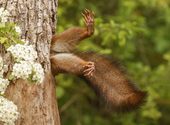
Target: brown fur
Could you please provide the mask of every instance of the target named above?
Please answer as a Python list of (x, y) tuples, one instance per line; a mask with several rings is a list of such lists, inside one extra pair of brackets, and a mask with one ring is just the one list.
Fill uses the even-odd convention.
[(75, 46), (82, 40), (88, 37), (89, 37), (85, 28), (75, 27), (68, 29), (64, 32), (59, 34), (55, 34), (52, 38), (51, 49), (52, 50), (56, 52), (71, 52), (74, 46)]
[(107, 107), (117, 112), (127, 112), (133, 110), (140, 107), (145, 101), (147, 93), (145, 92), (140, 91), (128, 78), (120, 69), (123, 69), (119, 66), (121, 65), (117, 66), (117, 63), (112, 63), (93, 53), (80, 53), (82, 54), (77, 54), (78, 57), (80, 57), (86, 61), (89, 60), (95, 63), (95, 69), (94, 74), (93, 76), (89, 76), (83, 77), (85, 76), (79, 76), (84, 79), (91, 88), (94, 89), (95, 93), (99, 96), (99, 98), (105, 102)]
[[(78, 75), (85, 80), (90, 87), (94, 89), (95, 93), (103, 100), (108, 108), (112, 109), (117, 112), (127, 112), (135, 109), (140, 107), (143, 103), (145, 100), (146, 96), (146, 92), (140, 91), (128, 78), (122, 67), (121, 67), (114, 62), (112, 63), (105, 59), (92, 53), (79, 53), (71, 54), (72, 51), (73, 53), (73, 47), (77, 45), (80, 41), (90, 36), (94, 33), (94, 13), (90, 15), (88, 10), (85, 10), (86, 17), (83, 13), (82, 15), (86, 21), (85, 23), (86, 27), (87, 28), (83, 28), (75, 27), (71, 28), (62, 33), (54, 35), (52, 39), (51, 48), (51, 66), (53, 74), (55, 75), (59, 73), (65, 73), (65, 72)], [(84, 72), (86, 68), (84, 67), (89, 61), (94, 62), (95, 68), (93, 75), (83, 76), (86, 73)]]
[(84, 74), (83, 72), (85, 68), (84, 65), (85, 65), (89, 62), (86, 62), (80, 58), (75, 55), (74, 55), (70, 53), (61, 53), (54, 55), (50, 57), (51, 61), (52, 72), (55, 76), (56, 75), (60, 73), (68, 73), (77, 75), (80, 74)]

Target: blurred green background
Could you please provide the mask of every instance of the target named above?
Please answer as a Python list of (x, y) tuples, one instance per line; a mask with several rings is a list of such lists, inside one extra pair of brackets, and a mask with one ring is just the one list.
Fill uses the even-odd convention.
[(95, 34), (90, 38), (83, 41), (77, 48), (82, 51), (94, 51), (106, 55), (111, 58), (113, 55), (119, 59), (127, 69), (134, 82), (140, 89), (148, 91), (147, 103), (140, 109), (134, 112), (127, 114), (116, 114), (113, 112), (109, 112), (106, 107), (103, 106), (96, 97), (94, 93), (82, 80), (75, 76), (71, 75), (59, 75), (55, 78), (58, 82), (56, 87), (61, 120), (61, 125), (170, 125), (170, 1), (168, 0), (59, 0), (58, 13), (57, 34), (71, 27), (76, 26), (84, 27), (83, 20), (81, 13), (86, 8), (95, 12)]

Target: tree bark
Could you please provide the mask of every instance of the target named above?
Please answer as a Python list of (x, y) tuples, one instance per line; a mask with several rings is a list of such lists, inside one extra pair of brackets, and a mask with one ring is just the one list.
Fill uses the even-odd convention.
[[(3, 7), (8, 10), (10, 14), (9, 21), (14, 21), (14, 23), (21, 26), (22, 33), (21, 38), (24, 39), (29, 40), (30, 44), (34, 45), (38, 53), (39, 59), (38, 57), (37, 62), (41, 63), (45, 71), (45, 75), (44, 82), (40, 85), (31, 84), (26, 80), (19, 79), (14, 83), (10, 83), (5, 93), (8, 99), (14, 102), (18, 106), (19, 116), (15, 124), (18, 125), (60, 125), (60, 121), (57, 103), (56, 96), (54, 78), (51, 72), (50, 59), (49, 60), (50, 51), (50, 47), (52, 35), (56, 31), (57, 15), (57, 8), (58, 0), (0, 0), (0, 7)], [(6, 64), (13, 63), (11, 58), (9, 55), (8, 60), (6, 57)], [(2, 53), (4, 51), (2, 47), (0, 47)]]

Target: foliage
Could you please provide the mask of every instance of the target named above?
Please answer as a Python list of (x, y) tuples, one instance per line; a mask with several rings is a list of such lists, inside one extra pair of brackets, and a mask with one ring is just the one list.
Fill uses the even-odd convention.
[[(84, 26), (81, 14), (84, 8), (95, 11), (95, 33), (92, 37), (85, 40), (76, 48), (82, 51), (95, 51), (99, 53), (104, 54), (111, 58), (114, 56), (120, 60), (130, 73), (133, 80), (141, 89), (148, 91), (148, 98), (146, 103), (142, 109), (129, 114), (115, 114), (108, 111), (96, 98), (93, 91), (81, 80), (75, 76), (67, 75), (58, 75), (56, 78), (60, 84), (56, 86), (59, 97), (58, 101), (60, 110), (62, 108), (61, 117), (61, 123), (64, 125), (87, 125), (91, 124), (96, 125), (111, 125), (115, 124), (132, 125), (155, 125), (162, 124), (166, 125), (170, 124), (169, 114), (170, 110), (170, 93), (168, 93), (170, 85), (170, 37), (169, 33), (170, 25), (170, 2), (166, 0), (105, 0), (105, 1), (89, 0), (59, 0), (57, 32), (61, 32), (73, 26)], [(62, 110), (64, 106), (66, 110)]]
[[(21, 30), (20, 27), (15, 24), (13, 23), (15, 22), (6, 23), (9, 15), (9, 12), (3, 8), (0, 8), (0, 43), (4, 45), (6, 50), (6, 51), (11, 53), (13, 58), (15, 62), (14, 67), (13, 65), (13, 70), (12, 74), (9, 75), (9, 79), (11, 80), (16, 77), (16, 78), (20, 78), (27, 79), (32, 83), (35, 82), (33, 83), (39, 84), (43, 82), (44, 74), (44, 73), (43, 69), (41, 65), (37, 63), (35, 63), (36, 58), (38, 57), (37, 54), (37, 53), (32, 45), (28, 45), (29, 41), (21, 40), (20, 39)], [(1, 73), (2, 75), (4, 74), (2, 73)]]

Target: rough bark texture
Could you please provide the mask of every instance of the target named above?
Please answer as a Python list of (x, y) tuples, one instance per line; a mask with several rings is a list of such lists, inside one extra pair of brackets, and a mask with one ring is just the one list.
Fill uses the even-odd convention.
[[(9, 21), (13, 21), (17, 24), (21, 26), (22, 33), (21, 38), (25, 39), (30, 41), (30, 44), (34, 45), (38, 53), (39, 58), (38, 58), (37, 62), (40, 62), (43, 66), (45, 70), (45, 78), (43, 84), (39, 85), (30, 84), (28, 81), (19, 79), (15, 83), (11, 83), (8, 87), (5, 93), (8, 99), (14, 102), (18, 107), (19, 113), (19, 117), (15, 123), (17, 125), (60, 125), (60, 120), (59, 116), (55, 89), (54, 78), (51, 73), (51, 70), (49, 57), (50, 53), (49, 52), (52, 34), (55, 33), (57, 20), (56, 18), (57, 14), (57, 6), (58, 0), (0, 0), (0, 7), (3, 7), (9, 11), (10, 13)], [(6, 61), (5, 59), (6, 64), (10, 64), (12, 62), (11, 58), (8, 54), (2, 53), (4, 50), (2, 46), (0, 47), (1, 55), (5, 55)]]

